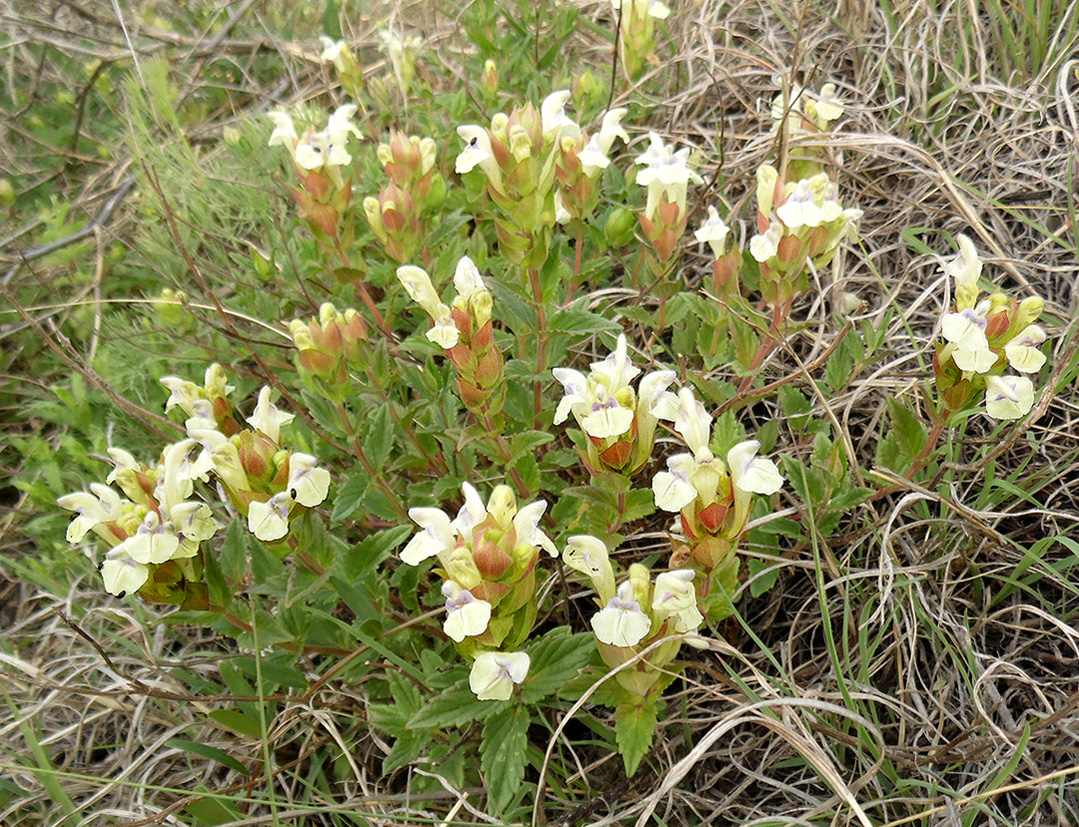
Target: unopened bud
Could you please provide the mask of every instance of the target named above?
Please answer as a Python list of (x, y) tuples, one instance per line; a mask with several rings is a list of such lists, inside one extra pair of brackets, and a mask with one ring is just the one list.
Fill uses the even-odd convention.
[(497, 95), (499, 81), (497, 67), (493, 60), (489, 59), (485, 61), (483, 72), (481, 78), (481, 87), (486, 95), (493, 98)]
[(605, 239), (608, 246), (615, 248), (626, 246), (633, 241), (637, 222), (637, 216), (633, 211), (625, 207), (618, 207), (611, 211), (607, 218), (604, 229)]

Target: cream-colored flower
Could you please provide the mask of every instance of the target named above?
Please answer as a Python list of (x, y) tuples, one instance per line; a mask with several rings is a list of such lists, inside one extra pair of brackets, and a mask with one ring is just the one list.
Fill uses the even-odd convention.
[(567, 90), (561, 90), (552, 93), (545, 98), (541, 105), (541, 128), (545, 137), (550, 138), (556, 133), (565, 128), (579, 129), (578, 124), (566, 115), (564, 109), (571, 97), (571, 92)]
[(697, 606), (696, 590), (693, 584), (695, 573), (692, 569), (683, 569), (659, 574), (656, 578), (652, 601), (652, 613), (658, 622), (670, 618), (669, 633), (679, 633), (697, 630), (703, 621), (703, 617)]
[(118, 546), (108, 552), (101, 566), (101, 572), (106, 591), (114, 595), (121, 596), (139, 591), (149, 578), (149, 567), (134, 560)]
[(313, 456), (297, 452), (293, 452), (289, 458), (289, 476), (287, 491), (295, 501), (306, 507), (315, 507), (324, 501), (327, 495), (331, 479), (329, 472), (325, 469), (317, 467), (317, 459)]
[(470, 672), (469, 687), (479, 700), (508, 700), (512, 695), (514, 686), (523, 682), (527, 676), (530, 663), (529, 654), (522, 652), (486, 652), (477, 657)]
[(294, 414), (283, 412), (270, 402), (271, 390), (269, 386), (263, 386), (260, 390), (257, 403), (251, 417), (247, 418), (248, 423), (275, 443), (279, 443), (281, 426), (290, 424), (296, 416)]
[(288, 492), (281, 492), (274, 495), (266, 502), (252, 501), (249, 506), (248, 519), (248, 528), (258, 539), (269, 542), (279, 540), (289, 533), (289, 513), (294, 502)]
[(563, 560), (568, 567), (589, 577), (596, 592), (604, 605), (616, 594), (615, 579), (606, 544), (600, 539), (587, 535), (574, 535), (569, 538), (563, 553)]
[(1023, 373), (1036, 373), (1045, 365), (1046, 357), (1039, 347), (1047, 338), (1045, 331), (1039, 326), (1034, 323), (1024, 328), (1010, 341), (1005, 346), (1005, 354), (1012, 368)]
[(483, 634), (487, 629), (492, 613), (492, 607), (489, 602), (475, 598), (472, 593), (453, 580), (448, 580), (443, 584), (442, 592), (446, 599), (447, 616), (443, 625), (444, 630), (449, 637), (457, 642), (462, 642), (467, 637)]
[(776, 222), (772, 222), (764, 234), (755, 234), (750, 240), (750, 253), (757, 262), (762, 263), (766, 262), (777, 254), (779, 242), (783, 239), (783, 226)]
[(714, 255), (718, 258), (724, 254), (726, 240), (730, 229), (719, 215), (717, 209), (710, 204), (707, 209), (709, 218), (693, 233), (698, 242), (707, 242), (710, 246)]
[(120, 517), (123, 511), (123, 502), (117, 493), (108, 486), (100, 483), (90, 483), (90, 489), (94, 493), (78, 492), (62, 496), (56, 501), (61, 507), (77, 513), (67, 528), (66, 540), (70, 543), (76, 543), (82, 540), (86, 534), (98, 525), (114, 521)]
[(628, 580), (619, 586), (615, 595), (608, 600), (607, 605), (592, 618), (591, 624), (597, 638), (605, 644), (620, 647), (629, 647), (634, 646), (644, 639), (651, 628), (652, 621), (634, 598), (632, 584)]
[(1003, 420), (1018, 419), (1027, 414), (1033, 406), (1034, 398), (1033, 382), (1026, 376), (991, 376), (986, 377), (986, 413), (994, 419)]
[(987, 325), (985, 314), (989, 309), (989, 303), (986, 299), (977, 308), (964, 310), (958, 313), (947, 313), (941, 319), (942, 336), (951, 344), (953, 361), (962, 370), (977, 373), (983, 373), (991, 369), (998, 360), (998, 356), (990, 348), (984, 331)]
[(417, 565), (424, 560), (438, 555), (454, 547), (456, 533), (447, 514), (440, 509), (429, 507), (409, 508), (409, 516), (423, 530), (412, 538), (401, 553), (401, 560), (410, 565)]

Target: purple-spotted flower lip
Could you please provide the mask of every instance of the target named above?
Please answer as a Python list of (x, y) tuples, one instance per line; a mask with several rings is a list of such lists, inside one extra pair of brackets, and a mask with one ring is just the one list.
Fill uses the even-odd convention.
[(605, 409), (609, 409), (621, 407), (617, 399), (608, 396), (606, 399), (594, 401), (591, 407), (593, 411), (597, 411)]
[(967, 308), (959, 311), (959, 314), (983, 331), (987, 328), (988, 321), (986, 318), (978, 313), (975, 308)]

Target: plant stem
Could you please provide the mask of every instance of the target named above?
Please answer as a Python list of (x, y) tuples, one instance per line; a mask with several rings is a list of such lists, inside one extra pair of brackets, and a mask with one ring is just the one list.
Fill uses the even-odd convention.
[(751, 363), (747, 368), (750, 373), (741, 381), (737, 393), (741, 394), (748, 390), (754, 378), (754, 372), (764, 361), (767, 357), (778, 345), (780, 340), (777, 334), (787, 318), (793, 299), (778, 303), (773, 306), (773, 316), (769, 331), (759, 347)]
[(546, 366), (547, 325), (546, 310), (543, 300), (539, 269), (535, 268), (527, 268), (528, 279), (532, 289), (533, 303), (536, 316), (536, 377), (533, 390), (534, 412), (534, 427), (537, 431), (541, 428), (542, 394), (543, 382), (540, 377)]
[(339, 403), (335, 406), (343, 428), (352, 443), (352, 451), (365, 470), (383, 492), (396, 512), (406, 521), (410, 519), (406, 508), (400, 501), (397, 495), (384, 479), (380, 471), (376, 470), (366, 455), (353, 427), (343, 403)]

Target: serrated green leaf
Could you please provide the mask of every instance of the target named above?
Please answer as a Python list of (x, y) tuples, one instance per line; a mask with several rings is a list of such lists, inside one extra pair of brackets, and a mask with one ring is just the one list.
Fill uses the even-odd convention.
[[(774, 565), (774, 561), (753, 557), (747, 559), (747, 568), (751, 576), (750, 585), (750, 592), (753, 597), (758, 597), (773, 588), (777, 582), (780, 568)], [(771, 568), (765, 575), (761, 573)]]
[(728, 410), (714, 421), (711, 444), (717, 456), (725, 457), (728, 451), (737, 444), (743, 442), (746, 438), (746, 429), (738, 420), (733, 410)]
[(392, 449), (397, 431), (397, 427), (389, 403), (385, 403), (377, 408), (369, 419), (366, 431), (363, 437), (363, 446), (364, 452), (372, 466), (377, 469), (383, 469)]
[(519, 790), (524, 774), (528, 748), (527, 734), (530, 718), (526, 707), (518, 704), (503, 707), (489, 717), (484, 724), (482, 742), (480, 747), (481, 765), (493, 809), (497, 812), (503, 811)]
[(889, 396), (886, 400), (889, 413), (893, 426), (893, 432), (898, 440), (899, 446), (907, 465), (921, 452), (925, 445), (928, 434), (926, 427), (913, 411), (896, 398)]
[(625, 496), (625, 509), (622, 517), (623, 523), (630, 523), (655, 513), (656, 509), (654, 493), (648, 489), (630, 490)]
[(533, 454), (525, 454), (520, 456), (507, 467), (517, 470), (523, 484), (532, 492), (536, 492), (540, 489), (542, 481), (538, 461)]
[(515, 458), (527, 453), (531, 453), (537, 448), (554, 440), (555, 434), (545, 431), (529, 430), (512, 436), (510, 440), (511, 457)]
[(224, 576), (234, 582), (242, 581), (246, 574), (247, 562), (246, 529), (241, 518), (236, 518), (229, 525), (223, 542), (218, 552), (214, 555)]
[(852, 378), (855, 359), (850, 343), (850, 333), (839, 345), (828, 359), (825, 367), (824, 378), (833, 393), (839, 392)]
[(620, 326), (598, 314), (583, 310), (568, 308), (552, 315), (548, 320), (548, 328), (550, 332), (574, 334), (580, 333), (621, 332)]
[(790, 420), (804, 417), (812, 408), (810, 401), (801, 391), (791, 385), (782, 385), (777, 392), (780, 405), (786, 418)]
[(426, 733), (416, 732), (406, 732), (400, 735), (395, 736), (395, 741), (389, 752), (383, 760), (383, 773), (387, 774), (415, 762), (425, 755), (430, 749), (430, 740)]
[(822, 475), (814, 468), (805, 466), (792, 456), (782, 455), (780, 459), (783, 466), (784, 476), (790, 483), (799, 499), (807, 505), (818, 505), (824, 500), (827, 490)]
[(522, 701), (527, 704), (537, 703), (547, 697), (554, 695), (583, 671), (590, 661), (594, 647), (593, 636), (589, 634), (571, 634), (567, 627), (558, 627), (545, 635), (528, 649), (531, 660), (528, 676), (521, 687)]
[(910, 464), (903, 461), (903, 454), (898, 436), (891, 430), (884, 437), (878, 445), (877, 454), (877, 463), (898, 473), (904, 473)]
[(353, 513), (363, 500), (369, 486), (371, 478), (365, 471), (359, 471), (352, 474), (338, 489), (335, 496), (333, 509), (330, 522), (335, 523), (347, 518)]
[(650, 748), (653, 740), (657, 714), (655, 701), (638, 704), (620, 704), (615, 711), (616, 729), (616, 739), (619, 751), (623, 758), (627, 777), (632, 777)]
[(428, 702), (414, 715), (409, 720), (407, 725), (409, 729), (440, 728), (463, 725), (484, 717), (492, 712), (496, 704), (478, 700), (466, 683), (459, 683), (444, 691)]

